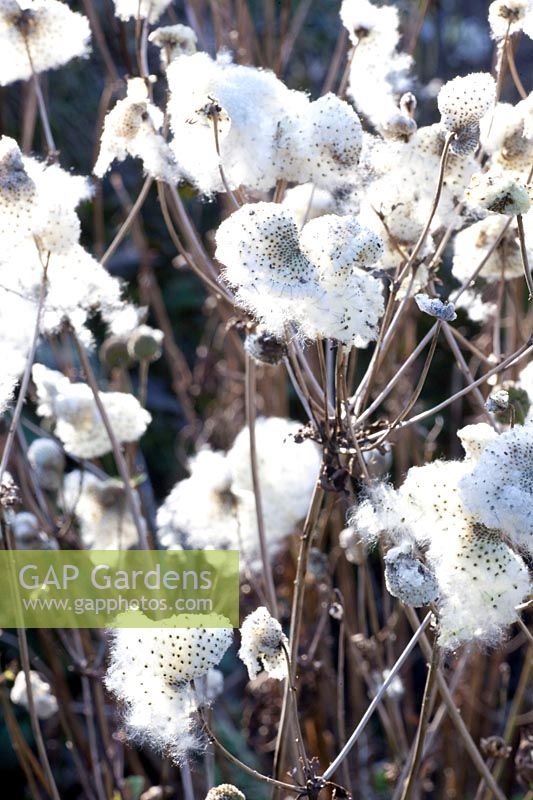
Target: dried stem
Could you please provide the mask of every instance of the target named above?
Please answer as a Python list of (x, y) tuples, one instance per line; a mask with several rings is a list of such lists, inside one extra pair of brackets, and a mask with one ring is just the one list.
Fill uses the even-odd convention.
[(517, 219), (517, 223), (521, 254), (524, 270), (526, 282), (529, 293), (529, 300), (533, 300), (533, 280), (528, 260), (522, 214), (518, 214), (516, 218)]
[(440, 656), (440, 650), (437, 643), (433, 643), (431, 663), (429, 665), (422, 703), (419, 723), (416, 735), (414, 751), (410, 767), (404, 784), (404, 788), (401, 796), (401, 800), (410, 800), (413, 793), (418, 772), (422, 759), (426, 732), (428, 727), (432, 704), (433, 688), (435, 684), (436, 677)]
[(221, 743), (207, 723), (205, 716), (201, 714), (202, 721), (205, 729), (209, 737), (224, 756), (240, 769), (260, 781), (282, 789), (299, 795), (303, 791), (305, 791), (303, 787), (296, 785), (289, 784), (271, 777), (266, 776), (245, 764), (235, 756)]
[(145, 181), (141, 190), (126, 219), (125, 219), (115, 237), (101, 258), (100, 263), (105, 266), (117, 249), (127, 234), (140, 211), (148, 195), (153, 182), (153, 178), (148, 176)]
[(337, 756), (321, 777), (326, 781), (333, 777), (333, 776), (360, 737), (375, 710), (386, 694), (388, 688), (397, 674), (404, 664), (430, 622), (431, 618), (431, 612), (428, 612), (424, 620), (419, 625), (416, 631), (399, 658), (391, 669), (387, 677), (372, 700), (360, 721), (345, 745)]
[[(439, 692), (446, 706), (447, 711), (474, 765), (480, 774), (486, 781), (498, 800), (507, 800), (504, 796), (486, 765), (473, 740), (463, 719), (456, 706), (445, 679), (440, 670), (436, 668), (436, 679)], [(416, 631), (419, 621), (417, 615), (411, 607), (404, 606), (405, 613), (412, 627)], [(432, 649), (427, 637), (421, 635), (420, 640), (422, 649), (427, 659), (431, 659)]]
[(88, 384), (93, 394), (94, 399), (111, 444), (114, 457), (123, 484), (128, 506), (137, 531), (139, 546), (143, 549), (150, 549), (147, 538), (144, 524), (140, 517), (138, 506), (133, 491), (129, 471), (120, 444), (117, 439), (102, 401), (95, 375), (93, 371), (86, 353), (74, 330), (71, 328), (71, 334)]
[(256, 418), (256, 374), (255, 363), (252, 357), (246, 352), (245, 367), (245, 395), (246, 417), (249, 435), (250, 457), (250, 465), (255, 503), (257, 525), (263, 570), (270, 613), (275, 617), (278, 617), (276, 595), (271, 563), (268, 551), (264, 521), (257, 453), (255, 426)]
[(506, 50), (507, 62), (509, 66), (509, 70), (516, 88), (521, 98), (525, 99), (529, 96), (523, 85), (518, 72), (514, 56), (514, 52), (512, 42), (512, 38), (508, 38), (506, 45)]

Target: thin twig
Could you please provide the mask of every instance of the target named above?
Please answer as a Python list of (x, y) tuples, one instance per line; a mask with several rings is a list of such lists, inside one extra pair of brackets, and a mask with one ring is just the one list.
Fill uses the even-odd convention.
[(533, 280), (528, 260), (527, 250), (523, 222), (522, 214), (517, 214), (517, 223), (520, 246), (520, 248), (526, 281), (529, 293), (529, 300), (533, 300)]
[(89, 386), (93, 394), (94, 399), (111, 444), (113, 453), (118, 471), (122, 480), (127, 501), (136, 528), (140, 549), (149, 549), (145, 526), (141, 520), (137, 503), (131, 484), (131, 480), (126, 462), (120, 444), (117, 439), (100, 395), (98, 384), (86, 353), (74, 330), (71, 327), (71, 335)]
[(239, 768), (248, 774), (260, 781), (300, 795), (304, 790), (302, 786), (292, 785), (263, 774), (245, 764), (230, 752), (220, 741), (209, 726), (204, 716), (202, 716), (202, 721), (205, 729), (209, 737), (224, 756)]
[(122, 224), (119, 230), (105, 252), (99, 262), (105, 266), (127, 234), (141, 209), (147, 197), (153, 182), (153, 178), (149, 175), (145, 181), (141, 190), (127, 217)]
[(325, 780), (330, 780), (349, 753), (361, 735), (367, 724), (371, 718), (375, 710), (386, 694), (388, 688), (404, 664), (430, 622), (432, 615), (429, 611), (425, 618), (421, 623), (399, 658), (391, 669), (387, 677), (372, 700), (360, 721), (343, 748), (321, 777)]
[(255, 427), (256, 417), (256, 378), (255, 361), (247, 352), (245, 358), (245, 395), (246, 417), (249, 435), (250, 459), (250, 465), (255, 503), (256, 516), (262, 564), (270, 613), (275, 617), (278, 617), (276, 595), (271, 563), (269, 556), (265, 530), (257, 452)]
[(415, 741), (415, 746), (411, 764), (404, 785), (401, 800), (410, 800), (414, 788), (417, 775), (421, 763), (424, 747), (425, 735), (428, 726), (432, 703), (433, 688), (435, 683), (437, 670), (440, 656), (440, 650), (437, 643), (434, 641), (431, 661), (429, 665), (422, 703), (420, 718)]
[[(440, 670), (436, 669), (436, 679), (439, 692), (446, 706), (447, 711), (475, 767), (499, 800), (506, 800), (478, 750), (470, 733), (456, 706), (445, 679)], [(411, 625), (416, 631), (419, 621), (417, 615), (411, 607), (405, 605), (404, 610)], [(427, 659), (431, 659), (431, 645), (426, 636), (421, 636), (420, 640), (422, 649)]]

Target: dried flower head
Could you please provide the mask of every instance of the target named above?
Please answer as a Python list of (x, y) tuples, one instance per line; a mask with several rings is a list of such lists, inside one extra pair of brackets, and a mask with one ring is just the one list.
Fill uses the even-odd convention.
[(500, 39), (522, 30), (525, 21), (533, 12), (533, 8), (530, 0), (494, 0), (489, 7), (488, 18), (492, 34), (495, 39)]
[(270, 332), (260, 325), (255, 332), (247, 335), (244, 342), (244, 348), (249, 355), (256, 361), (262, 364), (266, 364), (271, 366), (275, 366), (281, 363), (286, 355), (287, 349), (285, 342)]
[(128, 337), (125, 335), (109, 335), (103, 342), (99, 350), (99, 358), (101, 363), (109, 369), (117, 368), (127, 369), (132, 365), (133, 360), (128, 351)]
[[(55, 420), (55, 433), (62, 442), (67, 453), (83, 458), (93, 458), (111, 451), (112, 445), (101, 417), (91, 390), (86, 384), (72, 383), (60, 373), (49, 369), (40, 364), (34, 364), (32, 372), (33, 379), (37, 389), (38, 403), (38, 414)], [(118, 442), (137, 441), (143, 434), (152, 418), (142, 407), (133, 395), (119, 392), (101, 392), (100, 397)]]
[(496, 85), (493, 77), (488, 73), (472, 73), (464, 77), (457, 77), (445, 84), (441, 89), (438, 96), (438, 107), (441, 114), (441, 122), (445, 129), (457, 133), (478, 123), (494, 105), (496, 100)]
[[(182, 623), (193, 624), (197, 619), (185, 615), (172, 618), (176, 627), (156, 628), (116, 628), (111, 635), (110, 661), (104, 681), (107, 688), (123, 706), (126, 728), (130, 736), (168, 754), (177, 762), (202, 744), (196, 729), (195, 722), (196, 702), (189, 682), (207, 674), (210, 668), (218, 664), (232, 642), (233, 632), (230, 627), (202, 628), (202, 616), (198, 617), (198, 627), (181, 627)], [(220, 617), (215, 622), (223, 625), (229, 622)]]
[(9, 513), (6, 518), (9, 523), (16, 541), (17, 549), (22, 550), (54, 550), (58, 548), (57, 542), (53, 539), (49, 538), (42, 528), (41, 524), (35, 515), (29, 512), (22, 511), (17, 513)]
[(412, 552), (409, 543), (389, 549), (384, 558), (385, 564), (385, 580), (387, 589), (391, 595), (399, 599), (404, 603), (414, 607), (419, 607), (435, 601), (440, 594), (439, 585), (433, 572), (418, 558)]
[(533, 554), (533, 444), (530, 427), (518, 426), (499, 435), (485, 447), (471, 473), (464, 476), (461, 482), (460, 487), (464, 502), (469, 511), (477, 516), (486, 526), (504, 531), (513, 543)]
[(190, 27), (180, 24), (156, 28), (148, 37), (149, 41), (160, 48), (160, 57), (163, 70), (175, 59), (183, 55), (188, 56), (193, 55), (197, 50), (197, 38), (196, 34)]
[(162, 331), (151, 327), (147, 325), (141, 325), (132, 332), (129, 337), (127, 343), (127, 348), (131, 358), (141, 361), (153, 362), (159, 359), (162, 354), (162, 346), (164, 335)]
[[(83, 546), (88, 549), (105, 550), (124, 550), (138, 545), (138, 531), (129, 506), (124, 487), (121, 481), (116, 479), (103, 480), (90, 473), (76, 470), (65, 476), (61, 498), (61, 504), (65, 512), (77, 520)], [(133, 495), (137, 506), (137, 516), (145, 528), (138, 494), (134, 491)]]
[(142, 160), (145, 172), (158, 180), (176, 183), (178, 179), (178, 171), (173, 153), (163, 137), (159, 132), (163, 122), (162, 112), (148, 99), (148, 92), (144, 79), (134, 78), (128, 81), (126, 98), (117, 102), (115, 106), (106, 116), (100, 144), (100, 150), (93, 172), (99, 177), (103, 177), (115, 159), (122, 162), (128, 155)]
[(151, 24), (157, 22), (171, 2), (171, 0), (114, 0), (116, 17), (123, 20), (142, 18), (140, 19), (147, 19)]
[(287, 677), (288, 673), (286, 650), (288, 646), (288, 641), (278, 621), (272, 617), (266, 607), (260, 607), (246, 617), (241, 628), (241, 646), (239, 652), (239, 656), (247, 668), (250, 680), (252, 680), (263, 670), (272, 678), (282, 680)]
[[(34, 671), (30, 671), (30, 678), (32, 695), (36, 712), (39, 719), (47, 720), (56, 714), (58, 710), (58, 702), (48, 683), (42, 679), (38, 673)], [(26, 678), (24, 671), (20, 671), (17, 675), (13, 686), (10, 693), (11, 701), (16, 704), (28, 709), (28, 696)]]
[(6, 85), (18, 80), (28, 80), (33, 73), (39, 73), (62, 66), (75, 57), (86, 57), (89, 52), (90, 28), (88, 19), (81, 14), (71, 11), (68, 5), (58, 0), (23, 0), (19, 3), (15, 0), (1, 0), (0, 5), (0, 85)]
[(417, 125), (414, 119), (398, 110), (394, 114), (383, 120), (380, 126), (380, 131), (385, 139), (395, 141), (397, 140), (407, 142), (413, 136), (417, 129)]
[(510, 216), (527, 213), (531, 203), (528, 188), (503, 173), (492, 173), (478, 174), (472, 176), (469, 187), (465, 192), (465, 198), (473, 205), (494, 213)]
[(36, 479), (41, 488), (51, 491), (57, 491), (61, 485), (66, 459), (61, 445), (52, 439), (48, 438), (37, 438), (30, 445), (27, 453), (29, 462), (35, 472)]
[(457, 317), (455, 310), (454, 304), (450, 302), (444, 302), (438, 298), (430, 298), (427, 294), (419, 293), (414, 296), (414, 299), (419, 309), (425, 313), (442, 321), (450, 322), (456, 319)]
[(209, 790), (208, 794), (206, 795), (205, 800), (246, 800), (245, 795), (238, 789), (234, 786), (229, 784), (220, 784), (220, 785)]

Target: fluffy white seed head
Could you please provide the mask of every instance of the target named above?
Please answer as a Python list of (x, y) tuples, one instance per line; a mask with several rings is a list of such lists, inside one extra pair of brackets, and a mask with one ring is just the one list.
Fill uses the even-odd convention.
[(349, 524), (356, 533), (360, 541), (369, 547), (374, 545), (384, 536), (396, 546), (413, 539), (411, 528), (406, 523), (401, 498), (393, 487), (384, 482), (376, 481), (366, 487), (365, 494), (357, 505), (351, 509), (348, 519)]
[(290, 109), (286, 116), (280, 120), (276, 133), (276, 150), (275, 157), (279, 165), (279, 175), (287, 180), (301, 183), (309, 181), (321, 188), (330, 189), (350, 177), (358, 164), (362, 145), (362, 127), (357, 115), (349, 104), (341, 100), (332, 93), (328, 93), (316, 101), (307, 103), (300, 102), (301, 108), (300, 112)]
[(36, 478), (41, 488), (51, 491), (57, 491), (61, 485), (66, 459), (62, 448), (57, 442), (52, 439), (46, 438), (37, 438), (30, 445), (27, 453), (29, 462), (35, 472)]
[(146, 19), (152, 24), (157, 22), (170, 4), (172, 0), (114, 0), (115, 9), (115, 13), (118, 18), (126, 21), (131, 18), (135, 19), (138, 17), (142, 19)]
[(128, 155), (142, 160), (145, 173), (159, 180), (163, 180), (169, 183), (176, 183), (178, 179), (178, 171), (173, 153), (163, 137), (159, 132), (163, 121), (163, 114), (148, 98), (147, 87), (141, 78), (133, 78), (128, 81), (127, 96), (123, 100), (119, 100), (105, 118), (98, 157), (93, 170), (98, 177), (103, 177), (115, 159), (122, 162)]
[[(233, 633), (231, 628), (182, 627), (185, 617), (176, 616), (175, 627), (161, 628), (116, 628), (111, 635), (110, 660), (104, 681), (107, 688), (122, 705), (128, 736), (168, 754), (176, 763), (201, 746), (201, 740), (196, 728), (195, 713), (197, 708), (196, 700), (188, 682), (206, 675), (209, 669), (219, 663), (232, 641)], [(188, 617), (188, 622), (194, 623), (196, 619)], [(202, 618), (198, 616), (198, 623), (201, 627)], [(219, 617), (220, 624), (228, 621)]]
[(495, 644), (502, 638), (506, 628), (516, 620), (517, 613), (515, 608), (531, 592), (531, 583), (525, 562), (502, 540), (500, 531), (489, 529), (477, 522), (470, 521), (452, 537), (436, 563), (435, 569), (443, 597), (440, 608), (440, 625), (439, 642), (444, 649), (454, 649), (465, 642), (471, 641), (482, 645)]
[(28, 80), (34, 72), (39, 73), (62, 66), (75, 57), (86, 57), (89, 52), (90, 28), (88, 19), (81, 14), (71, 11), (67, 4), (58, 0), (23, 0), (19, 3), (14, 0), (3, 0), (0, 4), (0, 85), (6, 85), (18, 80)]
[(79, 245), (80, 224), (76, 211), (78, 204), (90, 196), (90, 186), (84, 177), (71, 175), (56, 164), (48, 164), (20, 154), (15, 143), (4, 138), (0, 147), (0, 197), (0, 231), (3, 235), (3, 247), (0, 253), (0, 290), (7, 300), (0, 322), (0, 339), (12, 355), (5, 360), (4, 381), (18, 374), (13, 362), (27, 351), (31, 331), (35, 328), (37, 303), (46, 263), (47, 267), (46, 291), (40, 323), (40, 333), (55, 333), (67, 319), (84, 344), (91, 344), (91, 335), (86, 326), (88, 316), (98, 309), (107, 324), (126, 307), (121, 298), (120, 284)]
[[(523, 265), (515, 221), (508, 226), (502, 235), (508, 219), (502, 215), (493, 214), (465, 228), (454, 236), (453, 250), (452, 273), (459, 281), (464, 282), (472, 275), (477, 265), (484, 262), (479, 278), (491, 283), (502, 280), (510, 280), (523, 275)], [(526, 235), (526, 246), (529, 258), (533, 259), (533, 244), (528, 243), (530, 238)], [(467, 308), (475, 298), (470, 293), (467, 297), (468, 303), (463, 299), (463, 304)]]
[(391, 5), (377, 6), (367, 0), (343, 0), (340, 13), (342, 21), (349, 34), (351, 42), (355, 45), (351, 60), (348, 94), (354, 101), (356, 106), (377, 128), (383, 128), (397, 112), (397, 101), (410, 87), (408, 74), (412, 61), (411, 57), (397, 50), (400, 38), (398, 9)]
[(300, 245), (303, 252), (316, 267), (322, 284), (334, 287), (344, 286), (356, 269), (370, 268), (382, 256), (384, 248), (382, 239), (369, 229), (361, 226), (353, 215), (341, 216), (327, 214), (309, 221), (304, 227), (300, 235)]
[(488, 73), (472, 73), (464, 77), (457, 77), (445, 84), (441, 89), (438, 96), (438, 106), (442, 119), (442, 125), (449, 131), (457, 132), (479, 122), (490, 109), (494, 106), (496, 98), (496, 85), (493, 77)]
[(477, 460), (488, 444), (497, 438), (497, 432), (492, 426), (487, 423), (479, 423), (466, 426), (456, 431), (465, 452), (466, 458), (470, 459)]
[(464, 197), (473, 205), (494, 213), (510, 216), (527, 213), (531, 203), (528, 188), (504, 173), (493, 173), (477, 174), (473, 176)]
[(533, 8), (531, 0), (494, 0), (489, 7), (488, 18), (492, 34), (495, 39), (502, 39), (507, 34), (511, 35), (521, 30), (525, 21), (533, 12)]
[(410, 469), (398, 493), (405, 522), (409, 525), (418, 543), (424, 550), (426, 563), (434, 574), (439, 587), (439, 599), (438, 603), (440, 628), (439, 641), (444, 648), (453, 649), (468, 641), (484, 644), (493, 644), (499, 641), (507, 628), (516, 618), (515, 608), (530, 590), (530, 582), (526, 566), (504, 541), (501, 530), (487, 527), (465, 507), (463, 485), (472, 469), (472, 460), (461, 462), (435, 462)]
[[(159, 541), (166, 548), (205, 549), (210, 547), (241, 550), (241, 568), (256, 570), (262, 568), (250, 463), (249, 433), (246, 427), (237, 437), (228, 454), (203, 449), (189, 462), (190, 477), (177, 484), (158, 511), (157, 519)], [(292, 437), (301, 429), (298, 423), (278, 418), (259, 418), (256, 423), (256, 438), (264, 522), (267, 536), (269, 557), (274, 557), (296, 525), (305, 515), (319, 470), (320, 460), (318, 449), (311, 441), (296, 443)]]
[[(133, 518), (122, 482), (115, 479), (102, 480), (91, 473), (76, 470), (66, 475), (63, 484), (63, 489), (60, 499), (65, 513), (74, 517), (78, 523), (81, 539), (84, 547), (88, 549), (107, 550), (126, 550), (138, 544), (138, 532)], [(137, 508), (137, 514), (142, 526), (145, 527), (138, 495), (134, 490), (133, 494)]]
[[(172, 147), (183, 177), (197, 187), (202, 194), (226, 191), (219, 171), (221, 165), (228, 183), (233, 190), (241, 185), (257, 189), (267, 189), (274, 186), (278, 177), (275, 155), (275, 137), (278, 121), (295, 106), (309, 103), (304, 93), (290, 91), (272, 72), (230, 63), (226, 57), (219, 57), (215, 62), (208, 54), (199, 52), (186, 58), (173, 59), (167, 70), (170, 95), (168, 108), (173, 136)], [(214, 135), (217, 124), (219, 153)]]
[[(38, 673), (34, 671), (30, 671), (30, 677), (31, 689), (35, 708), (38, 718), (44, 720), (49, 719), (57, 713), (58, 709), (58, 702), (48, 683), (42, 679)], [(25, 673), (21, 670), (17, 675), (13, 686), (10, 693), (11, 701), (16, 704), (28, 709), (28, 694)]]
[(209, 790), (204, 800), (246, 800), (245, 795), (238, 789), (234, 786), (229, 784), (220, 784), (220, 785)]
[(28, 235), (32, 232), (32, 217), (34, 213), (36, 194), (35, 184), (26, 171), (21, 153), (16, 141), (3, 135), (0, 139), (0, 232), (3, 237), (15, 238)]
[(302, 307), (301, 329), (310, 339), (322, 335), (345, 343), (363, 347), (377, 337), (378, 323), (384, 308), (381, 282), (364, 271), (372, 266), (383, 253), (383, 243), (380, 237), (368, 229), (362, 227), (353, 216), (324, 215), (309, 222), (304, 226), (300, 236), (300, 245), (304, 253), (315, 266), (322, 295), (317, 302)]
[(190, 27), (180, 24), (156, 28), (148, 37), (149, 41), (160, 48), (160, 57), (162, 66), (165, 70), (170, 62), (182, 55), (189, 56), (194, 54), (197, 50), (197, 38), (196, 34)]
[(314, 267), (301, 251), (296, 223), (290, 213), (279, 204), (261, 202), (243, 206), (222, 223), (217, 232), (216, 240), (217, 244), (216, 257), (225, 267), (224, 278), (239, 290), (246, 289), (248, 298), (252, 303), (254, 294), (289, 300), (303, 296), (311, 290), (315, 283)]
[(533, 553), (533, 443), (530, 426), (518, 426), (501, 434), (485, 446), (471, 473), (464, 476), (460, 484), (461, 493), (466, 507), (488, 527), (501, 529), (516, 546), (523, 547), (529, 554)]
[(272, 617), (265, 607), (260, 607), (246, 617), (241, 628), (241, 646), (239, 652), (239, 656), (247, 668), (250, 680), (253, 680), (263, 669), (271, 679), (283, 680), (288, 674), (287, 660), (284, 650), (288, 648), (288, 641), (278, 621)]
[[(67, 453), (83, 458), (93, 458), (111, 451), (112, 445), (101, 417), (91, 390), (86, 384), (72, 383), (60, 373), (49, 369), (40, 364), (35, 364), (32, 371), (33, 379), (37, 389), (38, 403), (38, 414), (55, 420), (55, 433), (62, 442)], [(100, 396), (117, 440), (122, 443), (136, 441), (142, 436), (151, 420), (150, 414), (145, 411), (134, 396), (119, 392), (101, 392)]]

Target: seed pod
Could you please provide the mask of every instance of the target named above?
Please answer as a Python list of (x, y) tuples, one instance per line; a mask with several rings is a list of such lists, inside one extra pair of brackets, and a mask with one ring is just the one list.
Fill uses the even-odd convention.
[(284, 342), (263, 328), (258, 328), (256, 332), (247, 336), (244, 343), (244, 347), (247, 353), (255, 360), (261, 363), (274, 366), (280, 364), (286, 354), (286, 346)]
[(47, 438), (38, 438), (32, 442), (28, 449), (28, 457), (30, 464), (35, 471), (37, 482), (42, 489), (53, 491), (57, 491), (61, 485), (63, 473), (65, 468), (65, 456), (62, 448), (58, 443), (51, 439)]
[(439, 594), (439, 588), (434, 574), (417, 558), (400, 546), (390, 549), (385, 557), (385, 580), (387, 589), (392, 596), (396, 597), (408, 605), (418, 607), (425, 605), (435, 600)]
[(162, 342), (164, 337), (163, 332), (146, 325), (141, 325), (131, 333), (127, 345), (128, 352), (132, 358), (141, 361), (153, 362), (159, 359), (162, 354)]
[(116, 368), (127, 368), (131, 365), (132, 360), (128, 352), (127, 341), (125, 337), (113, 335), (107, 338), (100, 347), (99, 356), (101, 363), (109, 369)]

